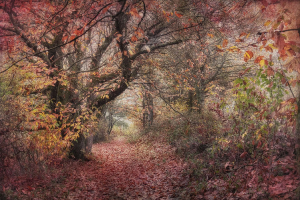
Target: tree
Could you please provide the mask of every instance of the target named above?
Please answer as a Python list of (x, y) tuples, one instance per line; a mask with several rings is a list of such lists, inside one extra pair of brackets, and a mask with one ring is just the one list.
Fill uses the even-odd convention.
[[(1, 15), (4, 20), (0, 27), (2, 40), (6, 44), (5, 48), (9, 59), (2, 70), (2, 74), (12, 67), (33, 66), (27, 68), (39, 76), (31, 83), (26, 85), (29, 94), (38, 94), (39, 97), (46, 96), (48, 100), (46, 113), (54, 116), (56, 120), (55, 127), (37, 127), (37, 130), (48, 129), (61, 132), (61, 138), (65, 140), (78, 140), (73, 145), (73, 153), (76, 158), (81, 158), (84, 140), (84, 133), (88, 131), (87, 122), (95, 111), (121, 94), (127, 89), (130, 83), (136, 76), (141, 67), (137, 63), (146, 56), (160, 49), (181, 43), (186, 40), (177, 33), (201, 25), (197, 24), (186, 26), (181, 22), (183, 16), (175, 12), (171, 12), (172, 8), (166, 2), (154, 1), (103, 1), (99, 2), (89, 1), (55, 1), (26, 2), (13, 0), (0, 3)], [(39, 80), (43, 80), (44, 84), (36, 87), (35, 83)]]

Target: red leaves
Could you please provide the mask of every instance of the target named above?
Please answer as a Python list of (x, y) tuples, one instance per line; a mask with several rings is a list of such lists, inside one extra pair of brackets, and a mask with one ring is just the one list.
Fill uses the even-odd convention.
[(244, 55), (244, 61), (247, 62), (249, 61), (247, 60), (250, 60), (253, 56), (253, 52), (251, 51), (246, 51)]
[(275, 45), (277, 46), (279, 50), (280, 50), (284, 49), (285, 43), (286, 45), (285, 41), (285, 37), (281, 34), (278, 32), (277, 33), (274, 38)]
[(269, 76), (273, 76), (275, 73), (273, 69), (269, 66), (267, 69), (267, 75)]
[(246, 70), (239, 74), (239, 76), (243, 76), (244, 75), (249, 71), (250, 71), (251, 67), (247, 68)]
[(248, 153), (245, 151), (240, 155), (240, 158), (245, 158), (246, 157)]
[[(65, 187), (56, 187), (56, 197), (60, 197), (66, 193), (76, 199), (83, 199), (87, 197), (91, 199), (108, 199), (116, 197), (126, 199), (162, 199), (174, 193), (182, 184), (184, 178), (182, 172), (185, 166), (173, 155), (172, 151), (168, 145), (155, 143), (152, 147), (139, 143), (134, 145), (125, 143), (124, 139), (119, 138), (111, 142), (93, 146), (93, 152), (95, 159), (89, 162), (74, 162), (69, 166), (65, 166), (63, 171), (67, 171), (62, 175), (67, 178), (64, 182)], [(51, 199), (49, 196), (47, 199)]]

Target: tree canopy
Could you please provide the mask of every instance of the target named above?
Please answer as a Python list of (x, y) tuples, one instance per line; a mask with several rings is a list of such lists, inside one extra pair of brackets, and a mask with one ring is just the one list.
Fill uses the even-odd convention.
[[(115, 124), (128, 128), (133, 126), (146, 132), (162, 123), (168, 131), (173, 131), (172, 139), (196, 138), (197, 144), (189, 144), (189, 148), (194, 145), (197, 152), (202, 152), (215, 142), (219, 149), (230, 144), (235, 144), (232, 148), (238, 152), (241, 158), (251, 157), (256, 158), (256, 152), (264, 148), (272, 148), (276, 146), (270, 138), (277, 138), (283, 131), (296, 141), (293, 148), (300, 159), (300, 116), (299, 83), (300, 21), (297, 1), (273, 0), (127, 0), (85, 0), (0, 0), (0, 103), (0, 142), (12, 148), (35, 150), (38, 160), (48, 160), (53, 156), (67, 156), (77, 159), (84, 159), (91, 150), (93, 135), (113, 132)], [(8, 151), (0, 147), (0, 161), (8, 158)], [(181, 125), (178, 130), (174, 130), (173, 122)], [(178, 145), (178, 141), (171, 141), (174, 146)]]

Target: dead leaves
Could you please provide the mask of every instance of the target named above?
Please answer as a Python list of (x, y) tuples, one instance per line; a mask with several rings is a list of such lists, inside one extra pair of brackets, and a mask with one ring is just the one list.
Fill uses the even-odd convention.
[(246, 51), (244, 55), (244, 61), (247, 62), (249, 61), (247, 60), (250, 60), (253, 56), (253, 52), (251, 51)]
[[(68, 184), (76, 189), (70, 193), (70, 197), (79, 199), (82, 196), (92, 194), (91, 198), (98, 199), (120, 198), (125, 199), (159, 199), (172, 196), (180, 187), (182, 182), (183, 177), (181, 173), (184, 167), (180, 161), (175, 160), (174, 155), (172, 157), (170, 148), (166, 145), (155, 144), (151, 147), (141, 144), (134, 145), (126, 143), (123, 138), (109, 143), (102, 143), (93, 147), (93, 152), (98, 159), (103, 160), (101, 165), (95, 165), (94, 161), (88, 162), (92, 164), (84, 164), (73, 169), (75, 173), (68, 179)], [(91, 192), (84, 188), (90, 188)]]
[(228, 40), (227, 39), (223, 40), (223, 42), (222, 47), (225, 48), (228, 44)]

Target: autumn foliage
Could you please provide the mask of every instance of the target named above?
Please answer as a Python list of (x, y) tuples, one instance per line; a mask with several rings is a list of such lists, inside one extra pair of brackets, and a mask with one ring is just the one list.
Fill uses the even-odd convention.
[[(202, 199), (238, 198), (243, 199), (296, 199), (299, 193), (300, 126), (299, 73), (300, 31), (299, 2), (281, 0), (237, 1), (199, 0), (143, 0), (63, 1), (57, 0), (47, 1), (0, 0), (0, 191), (0, 197), (17, 198), (88, 198), (159, 199), (163, 198)], [(52, 186), (57, 189), (57, 196), (45, 189)], [(94, 141), (101, 142), (104, 138), (108, 141), (93, 146)]]

